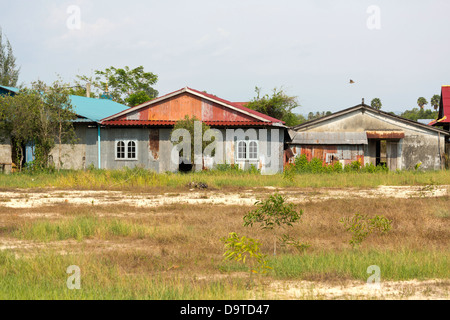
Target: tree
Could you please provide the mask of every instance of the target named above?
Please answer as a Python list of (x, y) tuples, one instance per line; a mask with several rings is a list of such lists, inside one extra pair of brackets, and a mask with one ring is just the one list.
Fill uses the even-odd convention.
[(16, 59), (13, 52), (11, 45), (8, 39), (6, 39), (6, 44), (3, 43), (2, 35), (3, 35), (1, 27), (0, 30), (0, 85), (6, 86), (13, 87), (17, 86), (18, 77), (19, 77), (20, 68), (17, 68), (16, 63)]
[(381, 100), (378, 98), (374, 98), (371, 102), (371, 107), (377, 110), (380, 110), (382, 106)]
[[(304, 210), (296, 211), (293, 204), (289, 203), (286, 203), (286, 198), (276, 193), (265, 200), (256, 202), (257, 209), (253, 210), (243, 217), (245, 227), (249, 226), (251, 227), (255, 223), (260, 224), (260, 228), (264, 230), (271, 230), (273, 234), (273, 243), (274, 255), (276, 255), (278, 229), (282, 229), (288, 227), (293, 227), (293, 224), (300, 220)], [(291, 239), (290, 237), (285, 234), (283, 234), (281, 240), (285, 242)]]
[(418, 106), (422, 109), (424, 109), (424, 105), (425, 107), (428, 103), (428, 101), (423, 97), (419, 97), (417, 102)]
[(441, 98), (441, 96), (437, 94), (435, 96), (434, 94), (430, 101), (431, 106), (437, 111), (439, 107)]
[(297, 97), (289, 96), (281, 89), (280, 90), (274, 89), (272, 95), (267, 94), (261, 97), (261, 88), (256, 87), (255, 90), (257, 96), (245, 106), (249, 108), (285, 122), (287, 126), (294, 126), (299, 124), (299, 120), (295, 114), (291, 111), (296, 108), (300, 106), (297, 101)]
[(92, 87), (102, 92), (108, 92), (114, 101), (119, 103), (126, 104), (131, 107), (156, 98), (159, 93), (152, 86), (156, 84), (158, 80), (158, 76), (150, 72), (145, 72), (143, 65), (132, 70), (127, 66), (123, 68), (118, 68), (112, 67), (108, 68), (103, 71), (99, 70), (95, 70), (95, 78), (84, 76), (77, 76), (78, 79), (84, 82), (88, 82), (92, 84)]
[(400, 114), (401, 117), (411, 120), (416, 121), (419, 119), (430, 119), (430, 123), (432, 119), (437, 119), (438, 115), (438, 111), (433, 111), (429, 109), (424, 109), (414, 108), (411, 110), (407, 110)]
[(35, 147), (35, 156), (34, 165), (38, 168), (44, 168), (49, 166), (49, 155), (51, 151), (55, 146), (55, 140), (59, 145), (59, 167), (61, 164), (61, 143), (75, 142), (75, 134), (72, 121), (75, 117), (70, 104), (67, 91), (62, 83), (56, 81), (51, 87), (47, 87), (43, 82), (34, 82), (31, 89), (21, 89), (17, 95), (0, 97), (0, 124), (1, 136), (9, 139), (14, 149), (16, 156), (15, 161), (21, 171), (24, 158), (23, 148), (26, 144), (32, 142)]
[(40, 81), (33, 83), (33, 89), (44, 93), (40, 96), (45, 106), (39, 111), (47, 116), (41, 118), (39, 129), (40, 135), (37, 142), (36, 148), (42, 156), (41, 163), (43, 167), (47, 166), (48, 157), (51, 150), (55, 145), (55, 137), (58, 144), (58, 160), (57, 167), (59, 170), (62, 166), (62, 143), (74, 143), (76, 139), (75, 131), (72, 120), (77, 119), (69, 98), (70, 92), (68, 85), (63, 83), (60, 79), (53, 83), (51, 87), (47, 87), (44, 83)]
[[(185, 164), (194, 164), (195, 148), (195, 143), (201, 141), (202, 147), (201, 151), (202, 155), (206, 147), (212, 143), (200, 138), (204, 137), (206, 131), (207, 131), (211, 128), (201, 121), (201, 137), (195, 136), (195, 123), (200, 121), (194, 115), (191, 119), (187, 114), (184, 119), (177, 121), (170, 135), (173, 136), (173, 132), (179, 129), (184, 129), (188, 131), (190, 136), (190, 154), (184, 154), (185, 150), (180, 152), (180, 157)], [(214, 154), (211, 155), (214, 156)]]
[(15, 96), (0, 96), (0, 126), (1, 136), (3, 140), (8, 139), (12, 146), (15, 157), (13, 160), (18, 166), (19, 170), (21, 170), (23, 161), (25, 156), (23, 150), (25, 144), (31, 141), (35, 138), (37, 123), (38, 119), (37, 115), (37, 111), (40, 107), (42, 103), (40, 96), (33, 91), (25, 89)]

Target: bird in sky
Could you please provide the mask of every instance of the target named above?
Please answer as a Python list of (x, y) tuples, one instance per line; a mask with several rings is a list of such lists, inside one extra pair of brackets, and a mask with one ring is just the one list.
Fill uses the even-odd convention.
[(351, 78), (349, 84), (354, 84), (355, 83)]

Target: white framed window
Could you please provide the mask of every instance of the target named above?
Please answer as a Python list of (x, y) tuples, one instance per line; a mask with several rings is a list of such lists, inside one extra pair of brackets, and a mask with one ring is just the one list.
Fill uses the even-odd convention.
[(118, 160), (137, 160), (137, 141), (135, 140), (116, 140), (115, 147), (115, 159)]
[(237, 149), (236, 160), (240, 161), (249, 160), (258, 160), (259, 156), (259, 146), (258, 141), (252, 140), (248, 141), (237, 141)]

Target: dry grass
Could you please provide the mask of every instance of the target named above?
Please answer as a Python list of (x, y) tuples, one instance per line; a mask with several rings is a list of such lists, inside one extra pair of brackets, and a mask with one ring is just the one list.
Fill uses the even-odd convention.
[[(272, 239), (271, 234), (256, 227), (244, 228), (242, 217), (253, 207), (245, 206), (172, 204), (155, 208), (142, 208), (124, 205), (113, 206), (64, 204), (35, 208), (8, 208), (0, 205), (0, 246), (19, 257), (19, 261), (38, 259), (44, 250), (70, 257), (72, 263), (77, 265), (77, 260), (90, 268), (87, 286), (93, 289), (108, 293), (99, 297), (134, 298), (131, 277), (141, 277), (147, 280), (157, 277), (162, 279), (160, 285), (181, 288), (194, 280), (203, 279), (196, 289), (209, 291), (209, 295), (199, 295), (194, 291), (172, 297), (197, 298), (229, 298), (233, 296), (247, 296), (248, 281), (230, 282), (229, 275), (246, 273), (246, 267), (235, 263), (222, 263), (223, 245), (219, 239), (233, 232), (259, 239), (263, 243), (262, 252), (271, 253)], [(366, 269), (374, 259), (382, 264), (387, 279), (438, 278), (450, 278), (448, 265), (450, 232), (450, 220), (448, 216), (450, 196), (437, 198), (385, 199), (332, 199), (319, 202), (307, 201), (296, 206), (304, 210), (303, 218), (291, 231), (291, 235), (312, 245), (302, 256), (291, 249), (283, 249), (278, 257), (269, 257), (276, 270), (265, 277), (264, 281), (272, 279), (299, 279), (325, 282), (367, 278)], [(356, 213), (385, 216), (393, 221), (393, 229), (388, 235), (380, 236), (375, 234), (366, 239), (359, 250), (353, 250), (348, 243), (350, 236), (339, 222), (340, 218)], [(80, 237), (54, 237), (53, 232), (75, 225), (88, 216), (84, 223), (95, 230)], [(111, 272), (123, 286), (115, 296), (116, 285), (105, 280), (95, 289), (95, 277), (102, 272)], [(142, 232), (109, 232), (112, 223), (117, 223)], [(7, 268), (2, 271), (6, 279), (16, 279), (11, 276), (16, 262), (8, 260)], [(42, 295), (47, 297), (53, 293), (36, 284)], [(141, 297), (148, 297), (149, 287), (140, 287)], [(51, 257), (63, 265), (67, 260)], [(264, 197), (271, 191), (263, 190), (259, 196)], [(209, 198), (214, 192), (205, 192), (204, 197)], [(230, 292), (223, 288), (230, 284)], [(25, 286), (23, 296), (28, 297)], [(36, 227), (39, 232), (32, 232)], [(158, 286), (153, 282), (153, 289)], [(37, 272), (41, 269), (35, 266)]]

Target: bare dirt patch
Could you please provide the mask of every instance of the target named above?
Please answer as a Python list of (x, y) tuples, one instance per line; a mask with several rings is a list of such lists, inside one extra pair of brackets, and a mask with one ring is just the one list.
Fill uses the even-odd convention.
[(437, 279), (421, 281), (416, 280), (404, 281), (382, 281), (379, 288), (375, 288), (368, 284), (360, 281), (346, 281), (338, 284), (307, 281), (274, 281), (270, 283), (265, 291), (269, 299), (281, 299), (285, 300), (308, 299), (378, 299), (387, 300), (391, 299), (414, 300), (448, 300), (450, 291), (450, 281)]
[[(135, 193), (119, 191), (84, 191), (74, 190), (69, 192), (59, 190), (32, 192), (26, 192), (19, 190), (15, 192), (0, 192), (0, 206), (12, 208), (34, 208), (44, 206), (68, 204), (75, 205), (106, 205), (110, 206), (125, 205), (140, 207), (157, 207), (174, 204), (199, 205), (235, 205), (250, 206), (266, 194), (252, 190), (247, 190), (237, 193), (220, 192), (216, 191), (188, 192), (173, 194), (168, 193), (158, 194)], [(429, 186), (425, 187), (409, 186), (381, 186), (374, 189), (357, 189), (353, 188), (339, 189), (266, 189), (267, 192), (278, 192), (286, 196), (288, 200), (294, 203), (300, 203), (308, 201), (318, 202), (333, 199), (372, 198), (399, 198), (440, 197), (448, 195), (450, 186)]]

